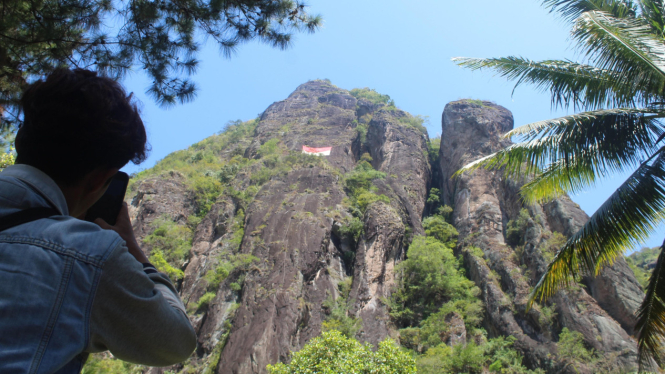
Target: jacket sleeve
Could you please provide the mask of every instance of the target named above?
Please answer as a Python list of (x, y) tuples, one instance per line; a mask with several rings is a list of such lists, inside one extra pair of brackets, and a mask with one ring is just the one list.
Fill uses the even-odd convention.
[(123, 244), (115, 249), (104, 265), (90, 314), (90, 342), (86, 351), (91, 352), (100, 352), (108, 349), (114, 356), (125, 361), (151, 366), (166, 366), (181, 362), (187, 359), (196, 347), (196, 336), (187, 316), (183, 305), (168, 277), (151, 268), (145, 268), (128, 251)]

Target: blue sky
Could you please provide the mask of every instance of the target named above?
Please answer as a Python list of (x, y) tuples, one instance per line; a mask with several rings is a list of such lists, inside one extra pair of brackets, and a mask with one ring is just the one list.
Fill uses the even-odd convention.
[[(535, 91), (531, 86), (520, 86), (513, 95), (513, 84), (488, 72), (473, 72), (459, 68), (449, 60), (455, 56), (474, 57), (498, 57), (516, 55), (536, 60), (569, 58), (575, 60), (576, 56), (568, 38), (570, 26), (543, 8), (537, 0), (472, 1), (452, 0), (388, 0), (380, 1), (358, 0), (340, 0), (334, 1), (312, 0), (309, 4), (311, 13), (320, 13), (324, 19), (323, 27), (314, 34), (297, 34), (293, 46), (284, 52), (256, 42), (241, 46), (231, 59), (223, 58), (214, 43), (208, 43), (199, 55), (201, 66), (194, 78), (199, 88), (198, 97), (193, 102), (165, 110), (158, 107), (144, 93), (148, 85), (146, 77), (139, 71), (126, 78), (123, 83), (143, 104), (142, 111), (153, 150), (149, 159), (138, 167), (131, 165), (125, 169), (130, 172), (150, 167), (171, 152), (184, 148), (220, 130), (227, 121), (237, 119), (246, 120), (254, 118), (274, 102), (284, 99), (299, 85), (311, 79), (326, 78), (341, 88), (369, 87), (392, 97), (400, 108), (414, 114), (429, 117), (428, 131), (431, 137), (441, 133), (441, 114), (446, 103), (463, 98), (490, 100), (511, 110), (517, 126), (566, 114), (551, 108), (549, 94)], [(592, 214), (627, 176), (622, 175), (606, 179), (599, 187), (572, 197), (588, 214)], [(665, 232), (662, 228), (646, 245), (656, 246), (661, 244)]]

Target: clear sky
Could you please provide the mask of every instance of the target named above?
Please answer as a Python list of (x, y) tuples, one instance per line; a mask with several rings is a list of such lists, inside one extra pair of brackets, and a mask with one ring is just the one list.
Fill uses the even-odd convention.
[[(140, 70), (126, 78), (123, 83), (143, 104), (142, 112), (153, 150), (149, 159), (138, 167), (131, 165), (126, 168), (129, 173), (150, 167), (171, 152), (184, 148), (221, 130), (228, 120), (248, 120), (254, 118), (274, 102), (285, 99), (299, 85), (309, 80), (326, 78), (342, 88), (370, 87), (394, 99), (398, 107), (413, 114), (429, 117), (428, 131), (431, 137), (441, 134), (441, 114), (446, 103), (463, 98), (490, 100), (512, 111), (517, 126), (544, 119), (565, 115), (565, 111), (551, 109), (549, 93), (538, 92), (529, 86), (520, 86), (513, 95), (513, 84), (488, 72), (472, 72), (458, 67), (449, 60), (453, 57), (499, 57), (515, 55), (537, 60), (569, 58), (575, 60), (577, 56), (569, 39), (570, 25), (545, 9), (538, 0), (469, 1), (459, 0), (339, 0), (333, 1), (309, 0), (310, 12), (322, 14), (324, 26), (314, 34), (297, 34), (293, 46), (284, 52), (256, 42), (239, 47), (236, 55), (230, 59), (223, 58), (214, 43), (208, 43), (198, 56), (202, 63), (194, 78), (199, 88), (198, 96), (193, 102), (162, 110), (144, 93), (149, 83)], [(606, 179), (596, 188), (572, 197), (590, 216), (626, 177), (622, 175)], [(661, 230), (644, 245), (657, 246), (662, 243), (665, 230)]]

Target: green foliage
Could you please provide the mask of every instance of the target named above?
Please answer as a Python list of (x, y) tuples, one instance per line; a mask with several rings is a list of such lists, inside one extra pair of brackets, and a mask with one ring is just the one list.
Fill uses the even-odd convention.
[(656, 267), (657, 258), (660, 253), (660, 247), (655, 247), (653, 248), (643, 248), (639, 251), (633, 253), (625, 258), (628, 264), (633, 271), (637, 279), (645, 290), (649, 284), (649, 280), (654, 268)]
[(474, 342), (470, 342), (465, 346), (461, 344), (451, 347), (444, 344), (431, 348), (423, 355), (418, 357), (417, 362), (418, 373), (425, 374), (454, 373), (483, 373), (487, 370), (492, 373), (530, 374), (545, 373), (541, 370), (531, 371), (522, 365), (523, 357), (512, 346), (516, 339), (512, 337), (499, 337), (490, 340), (480, 346)]
[(389, 97), (391, 96), (381, 94), (372, 89), (366, 87), (364, 88), (356, 88), (351, 90), (350, 93), (353, 96), (358, 99), (363, 99), (368, 101), (374, 104), (381, 104), (389, 106), (394, 106), (394, 101)]
[(322, 328), (323, 332), (335, 330), (338, 331), (348, 338), (354, 338), (362, 326), (362, 319), (349, 315), (348, 311), (351, 305), (351, 300), (349, 300), (349, 294), (351, 289), (352, 277), (347, 277), (338, 284), (338, 288), (339, 294), (337, 298), (333, 299), (332, 295), (329, 295), (322, 305), (326, 315), (326, 317), (322, 324)]
[(184, 276), (184, 272), (180, 269), (175, 267), (169, 263), (166, 259), (164, 253), (160, 250), (156, 249), (151, 252), (149, 258), (150, 262), (160, 271), (166, 274), (175, 281), (181, 280)]
[(366, 136), (368, 131), (368, 125), (366, 124), (362, 124), (358, 123), (356, 127), (356, 131), (358, 135), (358, 139), (359, 139), (361, 144), (365, 144), (367, 140)]
[(349, 173), (345, 176), (345, 184), (352, 194), (358, 193), (362, 190), (370, 191), (371, 182), (376, 179), (384, 179), (386, 175), (382, 172), (375, 170), (370, 163), (362, 159), (355, 167), (353, 171)]
[[(446, 303), (453, 303), (442, 310), (453, 310), (455, 303), (464, 300), (471, 304), (480, 304), (478, 297), (480, 290), (469, 280), (464, 277), (459, 270), (459, 263), (453, 254), (451, 247), (433, 237), (420, 237), (415, 237), (408, 250), (406, 259), (399, 264), (397, 270), (400, 277), (397, 290), (392, 294), (390, 302), (390, 314), (399, 326), (406, 327), (416, 326), (432, 314), (438, 312)], [(469, 311), (481, 309), (469, 307)], [(475, 314), (471, 320), (477, 321)]]
[[(279, 48), (289, 47), (293, 31), (315, 31), (321, 23), (320, 17), (308, 15), (306, 7), (298, 1), (278, 0), (256, 2), (243, 0), (230, 2), (218, 1), (199, 3), (167, 0), (159, 2), (113, 2), (98, 0), (77, 0), (69, 2), (23, 0), (5, 3), (0, 21), (0, 50), (3, 56), (0, 66), (0, 96), (3, 102), (14, 106), (9, 109), (16, 114), (17, 99), (28, 83), (42, 77), (58, 67), (87, 67), (117, 79), (138, 67), (146, 71), (152, 82), (147, 91), (160, 105), (167, 106), (195, 98), (196, 85), (187, 78), (196, 72), (198, 65), (197, 55), (205, 39), (213, 39), (226, 56), (231, 56), (240, 43), (259, 40)], [(2, 116), (3, 123), (9, 117)]]
[(439, 160), (440, 152), (441, 140), (441, 136), (439, 135), (437, 136), (429, 139), (428, 146), (428, 152), (430, 163), (433, 165), (437, 165)]
[(221, 283), (232, 273), (237, 270), (243, 272), (248, 271), (252, 263), (260, 261), (257, 257), (249, 254), (232, 254), (230, 255), (223, 255), (215, 259), (216, 262), (213, 268), (212, 268), (206, 273), (205, 278), (208, 283), (208, 290), (212, 291), (216, 291)]
[(166, 261), (176, 268), (182, 267), (184, 263), (189, 256), (193, 236), (193, 232), (190, 227), (178, 224), (166, 218), (161, 218), (154, 221), (152, 225), (154, 228), (153, 232), (144, 239), (144, 243), (150, 245), (155, 250), (161, 251)]
[(253, 120), (246, 122), (232, 121), (227, 124), (224, 131), (198, 142), (187, 149), (172, 153), (159, 162), (152, 168), (138, 173), (136, 177), (130, 180), (130, 190), (134, 190), (135, 184), (139, 181), (150, 177), (162, 175), (167, 178), (172, 178), (176, 172), (184, 178), (195, 204), (197, 217), (204, 217), (217, 199), (224, 191), (226, 185), (231, 182), (237, 173), (242, 169), (251, 167), (256, 161), (237, 156), (233, 157), (226, 163), (221, 156), (223, 150), (242, 142), (250, 143), (248, 137), (254, 133), (257, 121)]
[(106, 353), (94, 353), (89, 356), (87, 361), (82, 369), (81, 374), (139, 374), (143, 372), (144, 367), (117, 359)]
[(355, 204), (361, 212), (365, 212), (369, 206), (374, 203), (379, 201), (384, 203), (388, 205), (390, 204), (390, 199), (386, 195), (380, 194), (382, 195), (377, 195), (373, 192), (369, 191), (363, 191), (353, 196), (355, 200)]
[(379, 348), (374, 353), (370, 346), (361, 344), (354, 339), (346, 337), (338, 331), (333, 330), (323, 333), (318, 337), (313, 339), (299, 351), (292, 354), (292, 358), (289, 364), (280, 363), (266, 366), (270, 374), (306, 374), (313, 373), (336, 374), (346, 374), (350, 373), (365, 374), (416, 374), (415, 360), (407, 353), (399, 349), (391, 339), (387, 339), (379, 343)]
[(505, 236), (506, 238), (506, 243), (512, 246), (517, 246), (524, 245), (524, 240), (528, 226), (530, 218), (531, 218), (527, 209), (522, 208), (518, 215), (515, 219), (508, 222)]
[(217, 179), (208, 175), (203, 175), (205, 176), (191, 179), (191, 189), (194, 193), (195, 199), (196, 213), (200, 218), (206, 215), (221, 193), (223, 188), (221, 182)]
[(353, 240), (354, 243), (356, 243), (362, 234), (364, 229), (364, 223), (360, 218), (356, 217), (352, 217), (347, 219), (346, 219), (345, 223), (340, 227), (339, 232), (340, 235), (347, 237)]
[(351, 206), (352, 213), (357, 216), (361, 216), (372, 203), (380, 201), (390, 205), (390, 199), (384, 195), (376, 195), (374, 192), (375, 188), (372, 184), (372, 180), (385, 178), (385, 173), (375, 170), (367, 160), (361, 160), (356, 166), (352, 172), (348, 173), (345, 177), (345, 187), (349, 190), (350, 194), (348, 201)]
[(559, 356), (563, 359), (567, 360), (574, 364), (585, 363), (591, 363), (595, 357), (594, 350), (588, 351), (584, 344), (583, 335), (576, 331), (572, 331), (564, 327), (559, 336), (559, 340), (557, 344)]
[(476, 99), (466, 99), (465, 101), (472, 104), (476, 106), (483, 107), (488, 107), (482, 100)]
[(161, 218), (154, 221), (152, 225), (154, 228), (153, 232), (144, 239), (144, 243), (150, 245), (152, 248), (150, 252), (150, 261), (154, 265), (161, 271), (169, 275), (172, 279), (177, 280), (182, 279), (184, 275), (181, 269), (188, 257), (189, 257), (193, 232), (191, 228), (187, 226), (180, 225), (166, 218)]
[(407, 127), (415, 129), (424, 134), (427, 134), (427, 130), (424, 124), (427, 120), (427, 118), (420, 115), (414, 116), (407, 115), (407, 116), (398, 118), (399, 123)]
[(555, 318), (556, 318), (557, 314), (555, 311), (556, 309), (556, 304), (552, 303), (552, 305), (548, 306), (541, 306), (540, 311), (541, 311), (539, 319), (539, 321), (542, 325), (551, 327)]
[(453, 208), (447, 205), (442, 205), (437, 208), (437, 214), (441, 216), (445, 219), (446, 222), (451, 223)]
[[(569, 239), (560, 233), (555, 231), (556, 232), (551, 232), (544, 242), (541, 243), (539, 247), (543, 256), (546, 261), (550, 262), (565, 243)], [(547, 235), (543, 234), (543, 238)]]
[(0, 170), (14, 164), (15, 160), (14, 150), (15, 149), (11, 148), (8, 152), (4, 153), (0, 152)]
[(279, 148), (278, 149), (279, 140), (278, 138), (274, 138), (269, 140), (260, 146), (258, 152), (257, 150), (257, 155), (262, 158), (271, 155), (275, 154), (278, 152)]
[(452, 249), (457, 245), (457, 239), (458, 233), (454, 226), (448, 223), (442, 215), (434, 215), (424, 219), (422, 223), (427, 236), (432, 236)]
[[(614, 173), (626, 173), (630, 175), (560, 250), (532, 292), (528, 306), (551, 296), (582, 274), (598, 274), (604, 266), (611, 264), (627, 250), (649, 238), (663, 221), (665, 161), (665, 147), (661, 142), (664, 129), (665, 108), (661, 105), (665, 80), (665, 56), (663, 2), (651, 0), (629, 1), (567, 1), (545, 0), (544, 3), (573, 23), (571, 34), (585, 60), (581, 63), (565, 60), (534, 61), (514, 56), (487, 59), (465, 58), (454, 59), (459, 65), (473, 70), (490, 69), (519, 84), (530, 84), (550, 92), (553, 106), (581, 108), (587, 111), (521, 126), (505, 134), (505, 138), (520, 137), (522, 141), (464, 167), (459, 172), (481, 167), (503, 170), (504, 176), (528, 181), (521, 189), (521, 195), (527, 204), (546, 201), (567, 193), (576, 194)], [(636, 312), (640, 370), (652, 369), (652, 361), (665, 368), (665, 285), (665, 267), (657, 265), (640, 308)], [(665, 247), (661, 247), (661, 259), (665, 260)]]
[(430, 192), (426, 202), (429, 204), (438, 205), (440, 201), (440, 190), (434, 187), (430, 189)]
[(199, 309), (207, 308), (207, 307), (211, 301), (215, 298), (216, 294), (213, 292), (207, 292), (199, 298), (199, 299), (196, 306), (197, 311)]

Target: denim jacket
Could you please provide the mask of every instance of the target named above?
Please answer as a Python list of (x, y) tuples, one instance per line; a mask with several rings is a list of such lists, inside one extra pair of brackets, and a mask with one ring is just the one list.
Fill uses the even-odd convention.
[(119, 359), (151, 366), (167, 366), (187, 359), (196, 346), (196, 336), (176, 291), (167, 276), (156, 271), (152, 266), (139, 263), (128, 251), (125, 243), (117, 233), (69, 216), (65, 197), (54, 181), (36, 168), (25, 165), (14, 165), (0, 173), (0, 217), (31, 207), (54, 207), (62, 214), (28, 223), (0, 232), (0, 373), (79, 373), (89, 353), (108, 350)]

